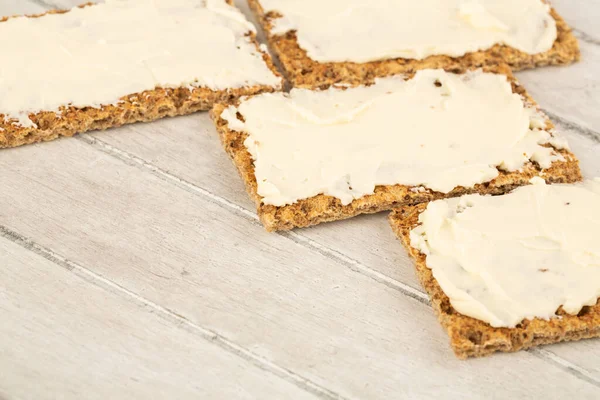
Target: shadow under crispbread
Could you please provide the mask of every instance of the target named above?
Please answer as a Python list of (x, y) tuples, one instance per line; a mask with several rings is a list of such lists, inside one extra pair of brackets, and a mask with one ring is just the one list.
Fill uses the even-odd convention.
[[(257, 192), (257, 185), (252, 157), (243, 143), (247, 137), (247, 133), (230, 130), (227, 122), (220, 116), (229, 104), (217, 104), (210, 113), (217, 128), (222, 144), (234, 163), (245, 184), (247, 192), (255, 203), (260, 220), (268, 231), (288, 230), (299, 227), (305, 227), (325, 222), (340, 220), (359, 215), (379, 212), (402, 206), (413, 205), (441, 198), (454, 197), (470, 193), (493, 194), (503, 194), (519, 186), (526, 185), (532, 177), (540, 176), (550, 183), (572, 183), (582, 179), (577, 159), (569, 150), (555, 150), (564, 157), (566, 161), (556, 161), (547, 169), (542, 169), (534, 162), (527, 163), (521, 172), (508, 172), (500, 171), (499, 176), (490, 182), (476, 185), (471, 188), (458, 187), (446, 194), (426, 189), (402, 185), (376, 186), (374, 194), (364, 196), (346, 205), (342, 205), (340, 200), (334, 197), (321, 194), (289, 205), (280, 207), (262, 204), (262, 199)], [(536, 104), (512, 75), (507, 65), (483, 68), (487, 72), (501, 73), (507, 76), (513, 87), (513, 92), (520, 94), (528, 105), (536, 106)], [(546, 116), (546, 129), (551, 131), (554, 125)], [(463, 69), (463, 73), (469, 69)], [(413, 76), (407, 75), (407, 79)]]
[(432, 271), (426, 266), (426, 256), (410, 245), (410, 231), (419, 225), (418, 219), (421, 212), (426, 209), (427, 204), (422, 204), (415, 206), (409, 206), (396, 209), (390, 215), (389, 220), (393, 230), (404, 245), (415, 262), (418, 277), (431, 299), (432, 306), (440, 322), (449, 335), (451, 347), (458, 358), (479, 357), (484, 356), (497, 352), (513, 352), (540, 345), (591, 338), (600, 336), (600, 300), (593, 306), (585, 306), (578, 315), (570, 315), (559, 309), (557, 317), (549, 320), (538, 319), (524, 320), (516, 328), (493, 328), (486, 322), (460, 314), (452, 306), (449, 299), (433, 276)]
[[(66, 106), (60, 108), (58, 112), (42, 111), (28, 116), (37, 127), (25, 127), (5, 121), (4, 115), (0, 112), (0, 149), (53, 140), (61, 136), (71, 136), (93, 130), (103, 130), (137, 122), (148, 122), (162, 118), (188, 114), (200, 111), (208, 111), (215, 103), (231, 103), (240, 97), (279, 90), (280, 88), (264, 85), (256, 85), (224, 90), (214, 90), (204, 87), (157, 88), (121, 97), (117, 105), (105, 105), (99, 108)], [(249, 38), (254, 44), (268, 67), (277, 77), (281, 77), (268, 54), (260, 49), (254, 34), (250, 33)], [(53, 10), (42, 14), (27, 16), (31, 18), (37, 18), (52, 14), (62, 14), (69, 10)], [(78, 7), (94, 6), (94, 3), (85, 3)], [(0, 24), (13, 17), (0, 18)], [(233, 0), (222, 0), (232, 5)]]
[(479, 67), (495, 65), (504, 63), (509, 64), (514, 71), (550, 65), (564, 65), (580, 60), (580, 52), (578, 43), (570, 28), (555, 10), (551, 10), (552, 17), (556, 20), (558, 35), (552, 49), (543, 53), (531, 55), (504, 45), (496, 45), (485, 51), (469, 53), (461, 57), (453, 57), (438, 55), (419, 60), (398, 58), (364, 63), (342, 62), (332, 62), (322, 63), (311, 59), (299, 45), (294, 31), (281, 35), (272, 34), (273, 21), (281, 16), (274, 12), (265, 12), (259, 0), (248, 0), (250, 7), (265, 31), (270, 48), (283, 67), (284, 74), (294, 87), (316, 88), (338, 83), (356, 85), (373, 82), (373, 78), (413, 72), (419, 69), (441, 68), (460, 71), (468, 67)]

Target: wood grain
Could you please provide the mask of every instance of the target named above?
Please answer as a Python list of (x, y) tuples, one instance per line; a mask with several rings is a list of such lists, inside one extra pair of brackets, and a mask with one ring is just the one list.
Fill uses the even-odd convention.
[(570, 25), (574, 27), (576, 34), (583, 34), (583, 40), (591, 40), (600, 43), (600, 25), (597, 23), (600, 18), (600, 0), (552, 0), (552, 5), (561, 11), (561, 14)]
[(515, 75), (543, 108), (563, 118), (593, 130), (600, 136), (600, 115), (597, 111), (600, 106), (600, 76), (598, 72), (600, 68), (600, 46), (580, 41), (582, 56), (581, 62), (565, 67), (544, 68), (520, 72)]
[[(223, 155), (216, 133), (212, 128), (193, 130), (191, 125), (205, 126), (203, 121), (208, 116), (198, 115), (160, 123), (137, 130), (135, 126), (93, 136), (98, 139), (150, 162), (169, 173), (216, 195), (220, 196), (252, 213), (253, 205), (248, 199), (242, 184), (228, 158)], [(326, 248), (328, 256), (345, 263), (351, 269), (356, 269), (388, 286), (407, 292), (418, 291), (423, 293), (414, 272), (412, 263), (389, 228), (385, 214), (360, 217), (298, 231), (291, 233)], [(600, 175), (600, 141), (581, 135), (577, 130), (558, 123), (557, 128), (569, 141), (573, 152), (579, 156), (584, 177), (591, 178)], [(582, 355), (578, 350), (570, 351), (568, 346), (563, 346), (560, 354), (576, 364)], [(169, 135), (166, 131), (168, 125), (177, 125), (178, 136)], [(600, 358), (600, 341), (590, 341), (595, 349), (594, 353)], [(204, 168), (205, 163), (215, 166), (214, 170)], [(203, 158), (195, 156), (203, 148)], [(553, 346), (548, 351), (553, 352)]]
[[(219, 397), (299, 398), (312, 395), (322, 398), (498, 398), (539, 397), (561, 399), (575, 394), (586, 400), (600, 397), (599, 340), (548, 347), (542, 350), (464, 363), (455, 360), (414, 276), (414, 267), (390, 230), (383, 215), (366, 216), (281, 235), (264, 233), (206, 114), (199, 114), (0, 152), (0, 264), (10, 265), (0, 283), (0, 398), (78, 398), (87, 384), (87, 397), (141, 398)], [(568, 137), (587, 177), (600, 176), (600, 145), (594, 131), (598, 129), (596, 73), (600, 67), (600, 54), (593, 43), (585, 44), (583, 62), (572, 67), (542, 69), (519, 75), (541, 104), (566, 122), (560, 126)], [(575, 27), (600, 9), (596, 0), (586, 3), (587, 12), (578, 11), (585, 3), (560, 1), (557, 7)], [(0, 2), (0, 14), (40, 12), (40, 0)], [(72, 272), (35, 253), (67, 260)], [(33, 252), (20, 245), (22, 235), (36, 244)], [(52, 0), (55, 6), (70, 7), (80, 1)], [(133, 370), (140, 382), (128, 381)]]
[(315, 398), (308, 393), (232, 354), (203, 338), (176, 325), (125, 297), (106, 288), (99, 287), (7, 239), (0, 237), (0, 262), (4, 276), (0, 281), (0, 312), (2, 319), (0, 327), (0, 390), (7, 398), (40, 399), (173, 398), (184, 399), (235, 398), (252, 399), (293, 397), (304, 398)]
[[(569, 392), (569, 385), (564, 386), (564, 392), (549, 387), (548, 383), (558, 379), (582, 386), (584, 395), (597, 394), (597, 388), (528, 353), (496, 358), (479, 363), (462, 363), (453, 357), (429, 307), (284, 236), (268, 234), (252, 219), (207, 196), (167, 182), (130, 160), (131, 165), (80, 140), (67, 140), (9, 150), (0, 159), (0, 187), (6, 188), (0, 215), (2, 224), (101, 276), (252, 352), (259, 358), (268, 359), (322, 387), (346, 397), (386, 398), (404, 395), (422, 396), (431, 395), (440, 382), (452, 382), (452, 390), (462, 396), (505, 390), (504, 382), (510, 380), (555, 398)], [(411, 271), (411, 264), (397, 266)], [(483, 378), (473, 381), (473, 374)], [(418, 387), (408, 385), (418, 380)]]
[(41, 13), (47, 10), (49, 8), (42, 3), (39, 3), (32, 0), (3, 0), (0, 4), (0, 16), (7, 16), (29, 14)]

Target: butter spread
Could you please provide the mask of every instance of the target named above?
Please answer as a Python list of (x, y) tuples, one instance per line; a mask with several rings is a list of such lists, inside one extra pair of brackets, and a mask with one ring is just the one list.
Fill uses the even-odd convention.
[(0, 112), (7, 119), (26, 127), (34, 126), (28, 114), (43, 111), (57, 111), (61, 106), (92, 107), (117, 103), (122, 96), (153, 89), (185, 86), (204, 87), (217, 90), (255, 85), (280, 86), (281, 82), (268, 68), (260, 53), (245, 34), (256, 30), (237, 9), (220, 0), (108, 0), (102, 4), (74, 9), (64, 14), (47, 15), (40, 18), (19, 17), (0, 23), (0, 94)]
[(555, 140), (545, 129), (545, 118), (533, 108), (525, 105), (520, 95), (514, 94), (506, 76), (477, 71), (461, 75), (438, 70), (422, 70), (409, 81), (397, 76), (380, 79), (373, 86), (317, 91), (294, 89), (289, 93), (270, 93), (244, 99), (238, 107), (230, 106), (222, 114), (230, 129), (249, 134), (244, 143), (254, 160), (258, 191), (264, 204), (281, 206), (320, 194), (335, 196), (344, 204), (374, 192), (375, 186), (400, 184), (423, 187), (446, 193), (458, 186), (471, 187), (478, 183), (488, 182), (498, 176), (498, 168), (516, 172), (532, 159), (545, 168), (563, 157), (545, 144)]
[(411, 245), (426, 254), (426, 263), (454, 308), (460, 313), (486, 322), (495, 327), (514, 327), (525, 319), (541, 318), (546, 320), (555, 317), (560, 306), (568, 314), (576, 314), (585, 306), (595, 305), (600, 295), (600, 178), (575, 185), (546, 185), (541, 178), (534, 178), (533, 185), (520, 188), (505, 196), (490, 196), (470, 195), (459, 198), (431, 202), (419, 218), (420, 225), (410, 233)]
[(295, 30), (300, 47), (306, 50), (309, 57), (320, 62), (365, 62), (393, 58), (422, 59), (432, 55), (462, 56), (470, 52), (489, 49), (496, 44), (503, 44), (530, 54), (540, 53), (551, 49), (557, 37), (556, 23), (550, 13), (550, 6), (539, 0), (381, 0), (374, 1), (354, 0), (260, 0), (265, 12), (277, 10), (283, 17), (274, 20), (273, 34), (280, 34)]

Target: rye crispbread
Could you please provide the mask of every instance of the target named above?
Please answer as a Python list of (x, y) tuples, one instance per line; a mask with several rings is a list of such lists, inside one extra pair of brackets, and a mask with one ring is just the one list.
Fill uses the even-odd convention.
[(428, 204), (421, 204), (414, 206), (402, 207), (394, 210), (388, 217), (393, 230), (415, 261), (417, 274), (422, 285), (430, 296), (433, 308), (441, 324), (449, 335), (451, 347), (458, 358), (479, 357), (489, 355), (495, 352), (514, 352), (535, 346), (596, 337), (600, 337), (600, 300), (593, 306), (585, 306), (578, 315), (570, 315), (559, 309), (557, 313), (559, 317), (548, 320), (538, 319), (524, 320), (516, 328), (493, 328), (488, 323), (461, 314), (452, 307), (449, 299), (433, 276), (432, 271), (426, 266), (426, 256), (410, 245), (410, 231), (419, 225), (418, 217), (426, 208)]
[[(215, 124), (224, 148), (231, 158), (244, 182), (247, 192), (255, 203), (260, 220), (268, 231), (288, 230), (298, 227), (305, 227), (325, 222), (345, 219), (361, 214), (377, 213), (401, 206), (412, 205), (447, 197), (454, 197), (470, 193), (495, 194), (503, 194), (519, 186), (526, 185), (533, 176), (540, 176), (550, 183), (572, 183), (582, 179), (578, 161), (569, 150), (555, 150), (564, 156), (565, 161), (555, 161), (549, 169), (542, 170), (534, 161), (526, 164), (521, 172), (507, 172), (501, 171), (498, 177), (487, 183), (479, 184), (472, 188), (458, 187), (446, 194), (432, 191), (428, 189), (411, 187), (403, 185), (377, 186), (374, 193), (355, 200), (347, 205), (342, 205), (340, 200), (334, 197), (321, 194), (289, 205), (280, 207), (262, 204), (262, 199), (257, 192), (257, 183), (254, 171), (253, 159), (244, 144), (248, 134), (230, 130), (227, 122), (220, 116), (228, 104), (217, 104), (211, 111), (211, 116)], [(520, 94), (528, 105), (536, 106), (535, 102), (518, 83), (506, 65), (482, 68), (487, 72), (501, 73), (507, 76), (513, 87), (513, 92)], [(553, 130), (553, 124), (546, 116), (547, 130)], [(409, 79), (412, 75), (408, 74), (405, 78)]]
[[(86, 107), (61, 107), (58, 112), (43, 111), (29, 116), (37, 127), (27, 128), (4, 121), (4, 115), (0, 112), (0, 149), (20, 146), (37, 142), (54, 140), (60, 136), (70, 136), (92, 130), (102, 130), (136, 122), (147, 122), (167, 117), (189, 114), (200, 111), (208, 111), (215, 103), (231, 103), (240, 97), (279, 90), (281, 88), (262, 85), (222, 90), (214, 90), (204, 87), (157, 88), (121, 97), (120, 102), (116, 105), (105, 105), (100, 108)], [(254, 33), (248, 33), (249, 38), (255, 45), (268, 67), (278, 77), (282, 76), (274, 66), (269, 54), (260, 49)], [(50, 14), (62, 14), (69, 10), (53, 10), (42, 14), (27, 15), (31, 18), (38, 18)], [(85, 3), (78, 7), (94, 6), (94, 3)], [(2, 17), (0, 23), (4, 22), (13, 17)], [(233, 5), (233, 0), (225, 0), (228, 4)]]
[(282, 16), (275, 11), (265, 12), (259, 0), (248, 0), (250, 7), (264, 30), (271, 51), (281, 64), (285, 77), (295, 87), (315, 88), (328, 86), (337, 83), (356, 85), (372, 82), (374, 78), (403, 73), (409, 73), (419, 69), (432, 69), (441, 68), (460, 71), (468, 67), (480, 67), (506, 63), (515, 71), (525, 69), (550, 65), (564, 65), (580, 60), (579, 45), (569, 26), (553, 8), (551, 13), (557, 24), (558, 35), (553, 47), (547, 52), (531, 55), (504, 45), (496, 45), (490, 49), (466, 54), (465, 56), (456, 58), (438, 55), (428, 57), (422, 60), (404, 59), (400, 58), (363, 63), (343, 62), (332, 62), (322, 63), (311, 59), (298, 43), (295, 30), (282, 35), (272, 34), (273, 21)]

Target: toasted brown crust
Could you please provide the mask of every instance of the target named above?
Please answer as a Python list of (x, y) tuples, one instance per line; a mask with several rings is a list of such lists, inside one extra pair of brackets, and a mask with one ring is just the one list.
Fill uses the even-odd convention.
[(259, 0), (248, 0), (250, 7), (262, 26), (274, 56), (278, 58), (284, 70), (284, 74), (293, 86), (310, 88), (323, 87), (336, 83), (355, 85), (372, 82), (374, 78), (396, 74), (413, 72), (418, 69), (437, 68), (460, 71), (468, 67), (480, 67), (505, 63), (509, 64), (514, 71), (519, 70), (550, 65), (564, 65), (580, 60), (580, 52), (578, 43), (570, 28), (555, 10), (550, 10), (557, 24), (558, 36), (552, 49), (543, 53), (531, 55), (503, 45), (497, 45), (488, 50), (470, 53), (462, 57), (455, 58), (446, 56), (431, 56), (423, 60), (393, 59), (363, 63), (341, 62), (320, 63), (311, 59), (299, 45), (294, 31), (281, 35), (272, 34), (273, 21), (281, 16), (275, 12), (265, 12)]
[[(136, 122), (148, 122), (165, 117), (189, 114), (199, 111), (209, 110), (215, 103), (231, 103), (242, 96), (252, 95), (264, 92), (273, 92), (279, 88), (263, 85), (223, 90), (213, 90), (201, 87), (192, 89), (183, 87), (171, 89), (158, 88), (122, 97), (117, 105), (107, 105), (100, 108), (84, 107), (61, 107), (58, 113), (54, 112), (40, 112), (36, 114), (30, 114), (30, 118), (38, 127), (27, 128), (4, 121), (4, 115), (0, 113), (0, 149), (20, 146), (37, 142), (54, 140), (60, 136), (70, 136), (92, 130), (102, 130)], [(260, 49), (254, 34), (249, 34), (250, 38), (255, 44), (269, 68), (279, 78), (281, 75), (274, 66), (271, 57)], [(65, 10), (53, 10), (43, 14), (27, 16), (33, 18), (42, 17), (49, 14), (56, 14), (68, 12)], [(0, 18), (0, 23), (7, 21), (9, 17)], [(85, 7), (94, 3), (86, 3), (79, 7)], [(232, 0), (225, 0), (230, 4)]]
[(418, 225), (419, 214), (425, 210), (427, 204), (403, 207), (395, 210), (391, 213), (389, 219), (393, 230), (402, 241), (410, 254), (415, 260), (417, 273), (422, 285), (430, 296), (432, 305), (440, 322), (449, 335), (451, 346), (458, 358), (465, 359), (469, 357), (481, 357), (497, 352), (513, 352), (540, 345), (591, 338), (600, 336), (600, 300), (593, 306), (585, 306), (578, 315), (568, 315), (560, 309), (558, 313), (559, 317), (547, 321), (541, 319), (525, 320), (515, 328), (494, 328), (482, 321), (461, 314), (452, 307), (448, 298), (435, 279), (431, 271), (426, 265), (426, 258), (424, 254), (410, 246), (410, 231)]
[[(447, 194), (426, 190), (418, 191), (414, 188), (405, 185), (377, 186), (374, 194), (365, 196), (347, 205), (342, 205), (339, 199), (325, 195), (320, 195), (281, 207), (262, 204), (262, 199), (257, 193), (257, 185), (252, 158), (244, 144), (247, 134), (229, 130), (227, 122), (220, 117), (227, 104), (218, 104), (211, 110), (211, 116), (216, 126), (223, 146), (232, 159), (244, 182), (248, 193), (255, 202), (260, 219), (268, 231), (288, 230), (298, 227), (305, 227), (321, 223), (349, 218), (361, 214), (366, 214), (389, 210), (395, 207), (417, 204), (446, 197), (453, 197), (473, 192), (485, 194), (501, 194), (528, 183), (533, 176), (540, 176), (550, 183), (568, 183), (582, 180), (578, 162), (573, 154), (566, 150), (556, 150), (564, 156), (565, 161), (557, 161), (548, 169), (542, 170), (536, 163), (528, 163), (521, 172), (501, 172), (497, 178), (488, 183), (479, 184), (472, 188), (459, 187)], [(512, 84), (514, 92), (522, 95), (529, 104), (535, 106), (535, 102), (518, 83), (512, 75), (508, 66), (484, 67), (484, 71), (500, 73), (507, 75)], [(553, 123), (547, 118), (547, 129), (553, 129)]]

